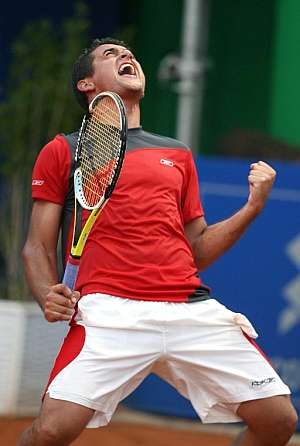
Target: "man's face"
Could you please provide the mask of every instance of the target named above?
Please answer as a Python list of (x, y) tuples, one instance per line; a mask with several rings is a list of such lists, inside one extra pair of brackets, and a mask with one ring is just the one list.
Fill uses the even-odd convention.
[(111, 44), (102, 44), (93, 51), (94, 61), (93, 59), (94, 74), (90, 77), (96, 88), (96, 93), (103, 91), (112, 91), (117, 93), (122, 97), (129, 97), (133, 95), (139, 99), (141, 99), (144, 95), (145, 81), (145, 77), (141, 67), (131, 52), (131, 51), (122, 46)]

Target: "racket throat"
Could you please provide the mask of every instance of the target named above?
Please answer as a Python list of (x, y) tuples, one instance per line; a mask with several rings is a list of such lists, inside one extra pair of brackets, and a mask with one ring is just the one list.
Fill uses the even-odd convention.
[[(94, 209), (91, 213), (82, 230), (81, 229), (81, 224), (80, 226), (76, 224), (76, 229), (74, 232), (74, 237), (71, 252), (71, 256), (74, 258), (80, 259), (81, 256), (85, 245), (86, 240), (93, 226), (95, 221), (107, 202), (107, 200), (105, 200), (102, 205), (101, 208)], [(75, 236), (79, 231), (79, 237), (77, 241), (75, 237)]]

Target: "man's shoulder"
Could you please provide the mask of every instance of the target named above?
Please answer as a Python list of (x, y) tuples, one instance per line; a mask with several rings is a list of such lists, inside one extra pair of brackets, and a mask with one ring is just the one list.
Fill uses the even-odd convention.
[(157, 141), (161, 141), (167, 146), (174, 148), (181, 148), (186, 150), (190, 150), (188, 146), (181, 141), (177, 139), (164, 135), (159, 134), (151, 132), (146, 132), (149, 136), (149, 138), (154, 140)]
[(76, 148), (79, 134), (79, 131), (76, 131), (71, 133), (65, 134), (63, 133), (59, 135), (59, 136), (67, 141), (68, 144), (71, 149), (72, 152), (74, 152)]
[(181, 141), (177, 139), (157, 133), (146, 131), (144, 129), (140, 129), (136, 130), (134, 129), (129, 131), (128, 138), (128, 148), (140, 147), (142, 146), (146, 148), (170, 148), (181, 149), (186, 151), (190, 150), (188, 146)]
[(64, 163), (67, 161), (72, 159), (72, 150), (70, 150), (70, 146), (64, 134), (57, 134), (42, 147), (38, 154), (36, 162), (41, 163), (47, 163), (54, 160), (59, 163)]

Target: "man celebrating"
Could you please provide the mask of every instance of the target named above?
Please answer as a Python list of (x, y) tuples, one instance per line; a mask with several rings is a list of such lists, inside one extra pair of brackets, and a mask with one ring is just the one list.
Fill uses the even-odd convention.
[[(90, 233), (83, 253), (75, 292), (59, 283), (56, 258), (59, 229), (63, 228), (67, 256), (70, 249), (68, 202), (72, 177), (72, 154), (77, 135), (58, 135), (42, 149), (34, 167), (32, 192), (33, 204), (30, 228), (23, 254), (28, 283), (48, 322), (70, 320), (70, 330), (58, 355), (45, 391), (40, 415), (21, 437), (19, 446), (63, 446), (71, 444), (85, 428), (103, 426), (109, 422), (119, 402), (130, 394), (150, 372), (154, 372), (171, 384), (192, 403), (203, 423), (244, 421), (248, 427), (238, 444), (242, 446), (285, 446), (296, 427), (297, 416), (289, 397), (290, 392), (253, 341), (257, 334), (247, 318), (228, 309), (211, 296), (210, 290), (197, 274), (208, 267), (237, 241), (264, 207), (276, 176), (272, 167), (262, 161), (252, 164), (248, 175), (249, 197), (244, 206), (228, 219), (212, 225), (207, 225), (199, 195), (197, 174), (191, 153), (182, 142), (144, 131), (140, 125), (140, 101), (144, 95), (145, 79), (141, 66), (123, 42), (107, 38), (95, 41), (79, 57), (74, 66), (73, 84), (76, 97), (85, 110), (95, 96), (102, 91), (113, 91), (120, 95), (125, 104), (129, 127), (127, 149), (122, 172), (112, 196)], [(254, 382), (265, 383), (257, 387)]]

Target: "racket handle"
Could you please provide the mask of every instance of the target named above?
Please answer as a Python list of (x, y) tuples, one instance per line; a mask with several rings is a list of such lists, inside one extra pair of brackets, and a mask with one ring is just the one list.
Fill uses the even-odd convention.
[(73, 291), (75, 286), (75, 284), (77, 277), (79, 266), (79, 264), (74, 264), (69, 261), (68, 261), (65, 269), (63, 278), (62, 283), (67, 286)]

